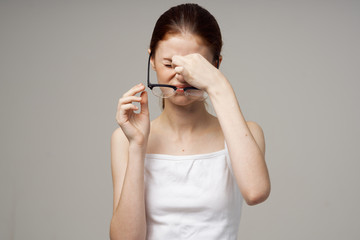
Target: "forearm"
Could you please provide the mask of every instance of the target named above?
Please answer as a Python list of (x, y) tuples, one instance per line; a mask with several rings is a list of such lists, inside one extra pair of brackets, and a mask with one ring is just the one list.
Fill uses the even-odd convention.
[(129, 158), (119, 203), (111, 222), (110, 233), (110, 237), (112, 240), (123, 239), (129, 240), (130, 239), (145, 239), (146, 235), (146, 225), (145, 204), (144, 181), (144, 166), (145, 148), (130, 144), (129, 149)]
[(221, 126), (229, 150), (233, 171), (239, 187), (244, 197), (248, 203), (252, 203), (263, 196), (267, 195), (269, 191), (270, 185), (269, 177), (263, 153), (261, 151), (250, 131), (242, 113), (234, 92), (229, 82), (224, 76), (220, 76), (218, 84), (212, 89), (208, 89), (208, 93)]

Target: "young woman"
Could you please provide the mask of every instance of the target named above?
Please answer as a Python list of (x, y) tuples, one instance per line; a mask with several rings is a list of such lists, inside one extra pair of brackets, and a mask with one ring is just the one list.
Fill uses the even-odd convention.
[[(113, 215), (110, 227), (110, 239), (127, 239), (170, 240), (177, 239), (236, 240), (237, 236), (243, 199), (249, 205), (255, 205), (266, 200), (270, 192), (270, 182), (265, 159), (265, 145), (263, 131), (257, 123), (245, 120), (230, 83), (218, 68), (222, 59), (220, 54), (222, 45), (220, 29), (214, 17), (205, 9), (195, 4), (184, 4), (169, 9), (158, 19), (153, 32), (149, 50), (149, 63), (157, 75), (157, 84), (148, 80), (148, 86), (156, 96), (163, 98), (163, 112), (150, 124), (148, 106), (148, 94), (144, 85), (140, 83), (129, 90), (119, 100), (116, 119), (120, 127), (113, 132), (111, 139), (111, 160), (114, 192)], [(210, 98), (217, 117), (207, 112), (205, 102), (206, 97)], [(141, 110), (137, 113), (138, 108), (132, 102), (139, 102)]]

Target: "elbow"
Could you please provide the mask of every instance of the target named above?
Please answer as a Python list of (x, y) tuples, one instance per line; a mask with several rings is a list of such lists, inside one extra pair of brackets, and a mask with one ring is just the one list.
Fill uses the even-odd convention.
[(118, 235), (120, 235), (118, 231), (116, 231), (116, 226), (114, 224), (114, 219), (112, 219), (110, 224), (109, 235), (109, 239), (112, 240), (119, 240), (122, 238)]
[(123, 240), (124, 238), (124, 233), (121, 233), (121, 231), (118, 226), (118, 224), (115, 220), (114, 222), (114, 217), (111, 221), (110, 225), (109, 234), (109, 239), (112, 240)]
[(109, 239), (112, 240), (145, 240), (146, 238), (146, 228), (142, 230), (144, 230), (145, 231), (137, 230), (131, 231), (128, 229), (124, 230), (124, 229), (119, 228), (120, 223), (113, 218), (111, 221), (110, 225), (109, 234)]
[(245, 195), (244, 198), (244, 199), (249, 206), (253, 206), (261, 203), (268, 199), (268, 198), (270, 194), (270, 187), (266, 189), (261, 191), (255, 192), (251, 192)]

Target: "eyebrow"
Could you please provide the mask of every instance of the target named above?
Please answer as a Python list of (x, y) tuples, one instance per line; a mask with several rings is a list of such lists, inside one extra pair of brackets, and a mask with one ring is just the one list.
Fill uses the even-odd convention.
[(172, 59), (170, 58), (163, 58), (163, 60), (166, 60), (172, 62)]

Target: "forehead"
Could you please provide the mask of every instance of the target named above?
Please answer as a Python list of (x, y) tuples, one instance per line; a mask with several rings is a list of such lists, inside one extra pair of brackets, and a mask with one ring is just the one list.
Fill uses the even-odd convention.
[(205, 44), (201, 38), (197, 36), (192, 34), (187, 33), (185, 34), (167, 34), (163, 40), (159, 41), (156, 51), (156, 56), (163, 58), (170, 58), (175, 55), (180, 55), (184, 56), (193, 53), (199, 53), (206, 58), (211, 59), (212, 55), (209, 47)]

